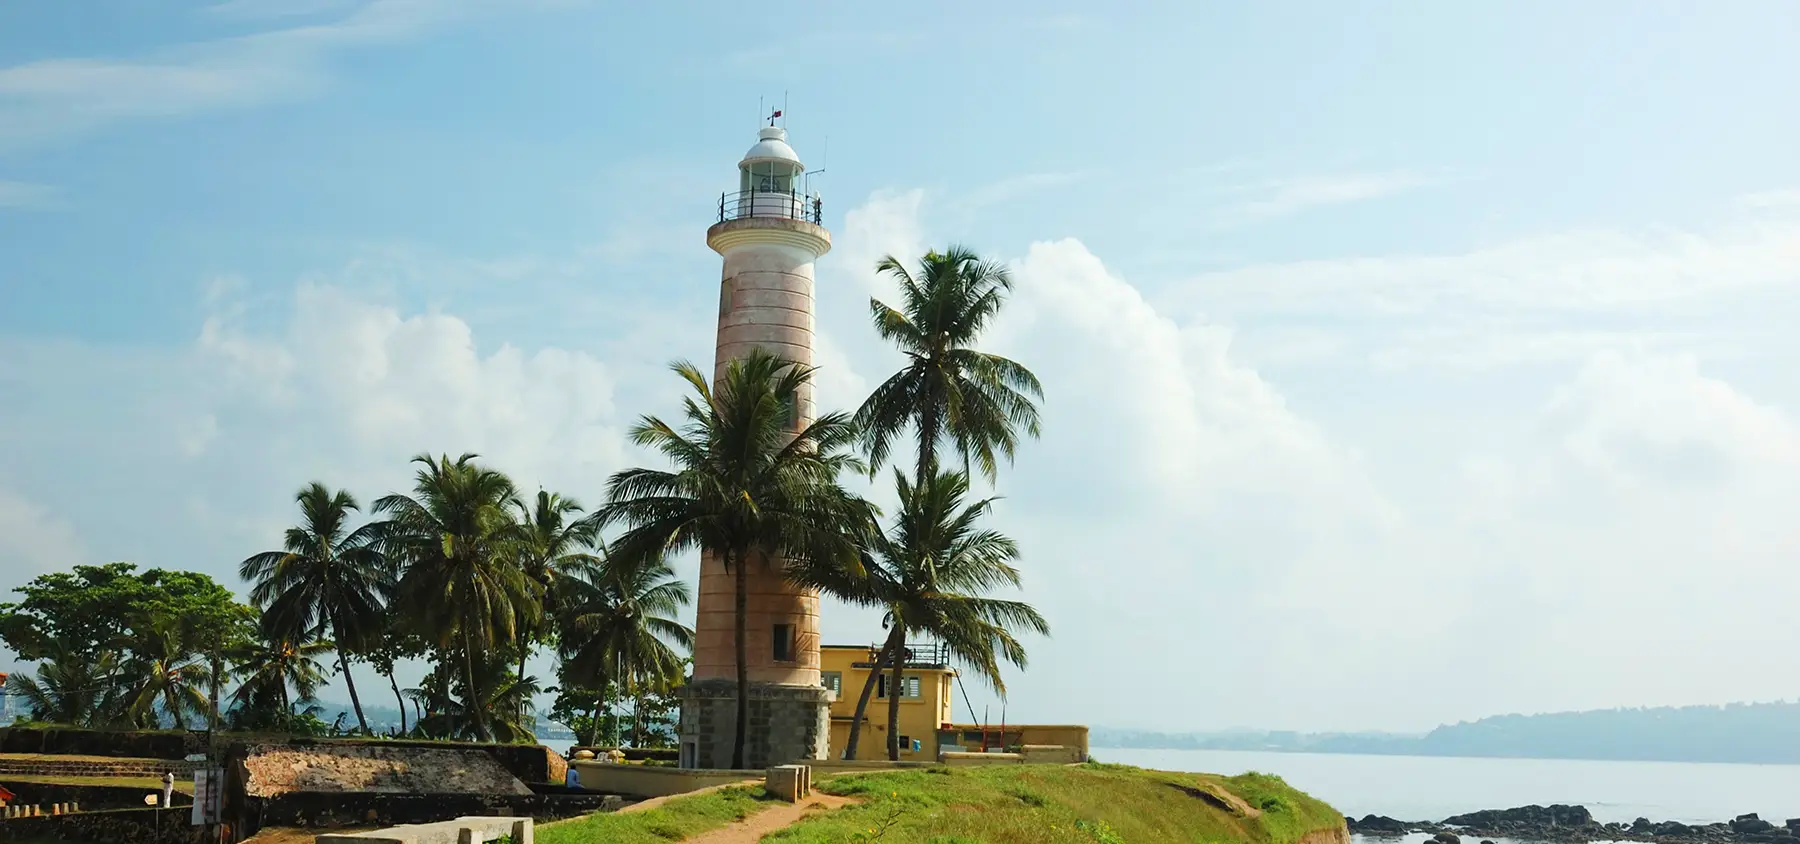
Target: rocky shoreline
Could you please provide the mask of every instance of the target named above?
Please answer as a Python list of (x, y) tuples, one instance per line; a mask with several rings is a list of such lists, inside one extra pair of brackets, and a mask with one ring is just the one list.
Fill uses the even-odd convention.
[(1597, 822), (1585, 807), (1577, 805), (1532, 806), (1500, 810), (1488, 810), (1445, 818), (1442, 822), (1406, 821), (1375, 815), (1346, 819), (1349, 832), (1372, 837), (1397, 837), (1410, 833), (1430, 834), (1437, 844), (1462, 844), (1465, 838), (1480, 839), (1479, 844), (1493, 844), (1487, 839), (1502, 838), (1560, 844), (1583, 844), (1600, 841), (1632, 841), (1659, 844), (1800, 844), (1800, 818), (1790, 819), (1779, 825), (1762, 819), (1752, 812), (1729, 821), (1695, 826), (1672, 821), (1655, 822), (1642, 817), (1629, 824)]

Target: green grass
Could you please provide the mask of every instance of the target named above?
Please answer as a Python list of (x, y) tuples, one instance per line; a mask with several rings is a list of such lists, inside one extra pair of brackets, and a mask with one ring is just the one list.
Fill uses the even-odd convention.
[[(81, 776), (0, 774), (0, 783), (24, 783), (81, 786), (105, 786), (139, 788), (160, 794), (162, 787), (161, 777), (85, 777)], [(193, 781), (177, 778), (174, 783), (174, 790), (184, 794), (193, 795)]]
[[(876, 840), (896, 844), (1099, 844), (1179, 842), (1230, 842), (1234, 844), (1294, 844), (1308, 832), (1336, 827), (1343, 820), (1332, 808), (1287, 786), (1277, 777), (1252, 773), (1232, 778), (1159, 772), (1114, 765), (1091, 764), (1080, 766), (993, 766), (974, 768), (942, 768), (838, 776), (820, 783), (818, 791), (862, 798), (862, 803), (808, 819), (765, 837), (763, 841), (810, 844)], [(1199, 795), (1202, 784), (1220, 786), (1262, 812), (1261, 817), (1240, 816)]]
[(535, 839), (541, 844), (661, 844), (685, 839), (747, 817), (773, 805), (764, 795), (761, 787), (738, 786), (695, 796), (672, 799), (661, 806), (639, 812), (597, 814), (541, 826), (535, 830)]

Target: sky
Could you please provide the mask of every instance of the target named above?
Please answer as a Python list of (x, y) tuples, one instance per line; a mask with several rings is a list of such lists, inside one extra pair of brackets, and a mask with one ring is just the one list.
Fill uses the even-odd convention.
[[(1800, 6), (1788, 2), (1220, 3), (603, 4), (565, 0), (17, 0), (0, 5), (0, 588), (76, 564), (119, 560), (209, 572), (237, 588), (236, 562), (278, 544), (299, 486), (316, 479), (369, 500), (409, 486), (413, 454), (475, 452), (519, 481), (599, 504), (611, 472), (657, 462), (623, 438), (640, 415), (678, 412), (674, 359), (711, 360), (719, 263), (703, 238), (767, 107), (784, 103), (790, 139), (812, 170), (835, 246), (817, 266), (819, 403), (849, 409), (902, 362), (868, 326), (868, 299), (894, 294), (874, 262), (958, 243), (1010, 265), (1016, 291), (982, 346), (1029, 365), (1045, 382), (1044, 431), (997, 480), (994, 524), (1021, 543), (1024, 590), (1054, 628), (1007, 677), (1007, 720), (1199, 732), (1226, 728), (1414, 730), (1499, 713), (1793, 698), (1800, 578), (1800, 159)], [(879, 639), (877, 617), (827, 604), (823, 636), (835, 644)], [(993, 694), (969, 683), (972, 706), (1001, 708)]]

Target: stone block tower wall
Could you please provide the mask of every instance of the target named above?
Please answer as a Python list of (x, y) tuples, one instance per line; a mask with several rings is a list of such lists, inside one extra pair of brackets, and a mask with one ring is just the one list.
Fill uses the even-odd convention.
[[(814, 263), (830, 249), (830, 234), (818, 223), (817, 204), (795, 191), (804, 170), (779, 127), (767, 127), (740, 165), (740, 191), (720, 200), (720, 221), (709, 229), (706, 241), (723, 259), (716, 341), (715, 384), (730, 362), (759, 348), (805, 365), (813, 363)], [(819, 685), (819, 595), (787, 582), (780, 561), (758, 553), (747, 561), (746, 668), (752, 684), (744, 766), (754, 769), (804, 759), (824, 759), (829, 751), (829, 694)], [(736, 716), (735, 578), (716, 555), (703, 553), (699, 581), (693, 675), (683, 695), (681, 727), (682, 766), (712, 768), (730, 766)], [(796, 401), (796, 429), (812, 421), (816, 413), (810, 387)]]

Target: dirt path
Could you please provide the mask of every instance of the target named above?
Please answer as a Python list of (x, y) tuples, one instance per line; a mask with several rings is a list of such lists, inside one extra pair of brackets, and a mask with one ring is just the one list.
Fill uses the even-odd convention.
[(811, 813), (833, 810), (857, 802), (852, 798), (817, 793), (797, 804), (783, 804), (760, 812), (742, 821), (684, 840), (685, 844), (755, 844), (766, 834), (789, 826)]

